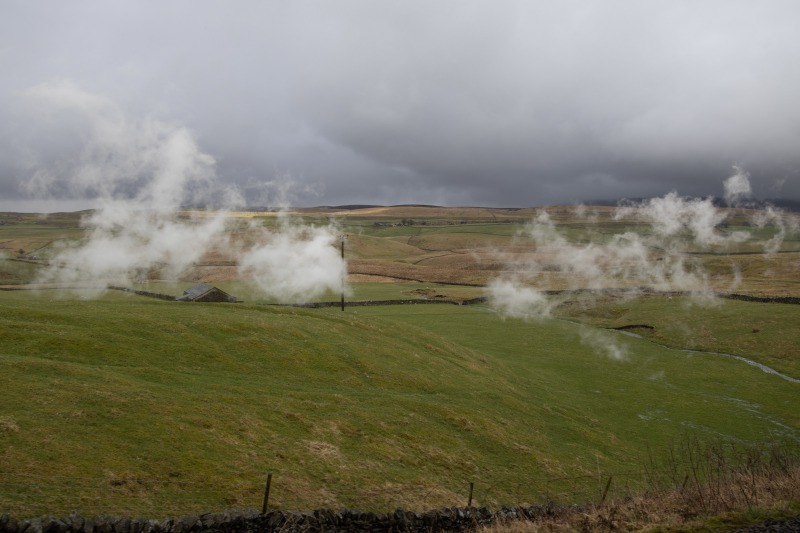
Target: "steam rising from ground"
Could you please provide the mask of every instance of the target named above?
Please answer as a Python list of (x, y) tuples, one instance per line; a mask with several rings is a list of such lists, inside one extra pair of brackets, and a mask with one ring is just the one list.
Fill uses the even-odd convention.
[[(158, 270), (159, 279), (174, 279), (212, 250), (235, 250), (225, 231), (229, 213), (220, 208), (234, 208), (242, 202), (237, 190), (218, 188), (215, 179), (215, 161), (210, 155), (203, 153), (189, 130), (152, 118), (137, 120), (126, 115), (120, 107), (104, 97), (84, 91), (69, 81), (36, 86), (27, 94), (43, 114), (67, 114), (83, 143), (75, 150), (65, 149), (58, 159), (40, 163), (26, 187), (30, 193), (96, 197), (98, 208), (83, 220), (87, 235), (85, 241), (59, 249), (39, 281), (77, 283), (98, 293), (112, 284), (128, 284), (147, 277), (151, 271)], [(340, 288), (345, 266), (332, 246), (336, 233), (333, 228), (308, 228), (281, 223), (281, 234), (273, 235), (266, 231), (256, 232), (258, 239), (248, 250), (240, 250), (242, 270), (252, 275), (258, 287), (270, 295), (302, 302), (333, 288)], [(214, 211), (187, 211), (181, 208), (186, 204), (217, 207)]]
[(719, 231), (718, 226), (729, 216), (715, 207), (711, 199), (688, 199), (680, 197), (676, 192), (672, 192), (663, 197), (650, 199), (633, 207), (619, 209), (615, 215), (616, 220), (632, 219), (648, 223), (656, 237), (645, 244), (659, 247), (665, 245), (674, 247), (676, 240), (688, 238), (691, 244), (703, 246), (729, 245), (742, 242), (749, 239), (749, 233), (742, 231), (725, 234)]
[(487, 289), (490, 294), (495, 309), (503, 316), (525, 319), (540, 319), (550, 316), (553, 303), (541, 292), (531, 287), (525, 286), (523, 278), (512, 275), (504, 278), (496, 278), (488, 284)]
[(624, 361), (628, 359), (629, 353), (627, 346), (619, 342), (619, 339), (615, 338), (612, 333), (598, 329), (581, 326), (579, 332), (581, 343), (592, 348), (597, 353), (605, 356), (614, 361)]
[(783, 242), (789, 234), (800, 232), (800, 221), (797, 219), (787, 219), (780, 210), (768, 205), (766, 209), (756, 214), (753, 219), (753, 223), (759, 228), (772, 227), (776, 229), (775, 235), (771, 238), (763, 243), (763, 248), (766, 253), (771, 254), (777, 253), (780, 249)]
[(340, 257), (334, 246), (338, 240), (336, 228), (332, 226), (324, 227), (312, 227), (295, 225), (290, 220), (283, 220), (279, 233), (262, 232), (261, 238), (262, 242), (243, 254), (239, 263), (239, 270), (246, 276), (252, 278), (263, 293), (286, 302), (307, 302), (318, 298), (327, 292), (336, 292), (343, 288), (347, 273), (346, 264)]
[[(559, 296), (549, 296), (536, 288), (547, 277), (556, 277), (569, 289), (626, 289), (631, 298), (641, 286), (658, 291), (677, 291), (690, 293), (696, 303), (707, 304), (716, 303), (709, 274), (690, 252), (728, 249), (733, 245), (753, 240), (753, 233), (744, 230), (732, 231), (724, 226), (732, 212), (716, 208), (712, 199), (684, 198), (673, 192), (661, 197), (622, 206), (616, 209), (611, 219), (618, 226), (609, 233), (599, 223), (590, 234), (590, 242), (578, 242), (555, 224), (546, 210), (542, 211), (519, 235), (519, 243), (531, 249), (523, 258), (509, 261), (507, 272), (490, 282), (487, 292), (493, 307), (503, 316), (530, 319), (547, 318), (559, 303)], [(785, 217), (781, 211), (769, 206), (750, 217), (748, 224), (760, 228), (771, 227), (774, 234), (769, 240), (752, 242), (768, 253), (777, 252), (788, 234), (798, 231), (797, 220)], [(734, 167), (734, 174), (724, 182), (725, 197), (729, 205), (740, 205), (751, 196), (750, 176), (741, 167)], [(599, 338), (584, 331), (581, 335), (583, 343), (598, 346), (612, 359), (623, 360), (627, 353), (609, 337)], [(598, 221), (581, 208), (571, 215), (591, 225)], [(735, 269), (731, 273), (730, 288), (734, 288), (739, 276)], [(632, 221), (631, 229), (620, 232), (618, 227)]]
[[(623, 288), (644, 285), (663, 291), (674, 290), (701, 292), (707, 290), (707, 275), (686, 255), (676, 250), (673, 238), (681, 231), (690, 230), (702, 243), (712, 239), (706, 226), (711, 218), (705, 212), (695, 217), (696, 206), (680, 205), (685, 201), (670, 195), (642, 208), (641, 213), (635, 214), (640, 219), (657, 221), (651, 225), (652, 234), (645, 235), (632, 231), (606, 236), (597, 234), (598, 242), (572, 243), (557, 227), (547, 212), (543, 212), (525, 228), (521, 237), (535, 246), (535, 255), (513, 265), (513, 272), (490, 286), (492, 298), (496, 303), (516, 293), (523, 293), (522, 288), (529, 289), (538, 277), (555, 273), (563, 276), (568, 289), (586, 288), (590, 289)], [(634, 216), (634, 210), (625, 208), (616, 214), (620, 218)], [(658, 219), (660, 212), (668, 212), (669, 220)], [(684, 221), (674, 215), (681, 213), (688, 215)], [(497, 291), (498, 286), (504, 288), (502, 293)], [(537, 303), (538, 308), (548, 308)]]
[(750, 183), (750, 175), (739, 166), (735, 164), (734, 169), (735, 173), (724, 181), (724, 197), (727, 204), (731, 206), (739, 206), (743, 201), (748, 200), (752, 197), (752, 191)]

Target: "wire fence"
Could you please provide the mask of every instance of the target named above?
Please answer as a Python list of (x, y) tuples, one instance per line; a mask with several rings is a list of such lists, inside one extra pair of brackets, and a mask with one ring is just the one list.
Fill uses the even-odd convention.
[[(32, 479), (18, 474), (0, 473), (0, 510), (22, 518), (46, 515), (65, 516), (74, 512), (83, 516), (120, 515), (152, 518), (216, 512), (226, 509), (261, 509), (266, 498), (271, 509), (299, 510), (356, 508), (377, 512), (385, 512), (401, 508), (423, 511), (435, 508), (477, 506), (500, 507), (552, 502), (565, 503), (584, 503), (624, 497), (643, 491), (653, 480), (654, 472), (600, 472), (595, 475), (570, 476), (557, 478), (534, 478), (522, 483), (507, 483), (479, 479), (466, 480), (457, 487), (408, 482), (388, 482), (373, 487), (354, 487), (339, 483), (326, 486), (309, 487), (306, 483), (275, 475), (268, 494), (266, 488), (267, 473), (261, 478), (246, 482), (211, 482), (139, 477), (124, 479), (97, 477), (48, 476), (44, 479)], [(659, 472), (664, 480), (667, 472)]]
[(341, 478), (332, 473), (316, 481), (301, 473), (286, 471), (241, 474), (237, 479), (211, 479), (187, 473), (160, 477), (129, 475), (26, 475), (20, 470), (4, 469), (0, 464), (0, 514), (7, 512), (18, 518), (42, 516), (65, 516), (74, 513), (84, 516), (122, 515), (140, 518), (163, 518), (235, 509), (263, 509), (264, 505), (280, 510), (355, 509), (376, 512), (388, 512), (400, 508), (419, 512), (446, 507), (484, 506), (494, 508), (554, 503), (563, 504), (599, 503), (643, 494), (702, 489), (702, 485), (716, 484), (717, 489), (726, 483), (755, 483), (756, 478), (794, 471), (800, 466), (800, 443), (791, 443), (763, 448), (736, 446), (708, 445), (693, 441), (682, 447), (682, 454), (657, 454), (640, 462), (636, 469), (607, 471), (598, 467), (597, 472), (558, 476), (519, 476), (508, 470), (483, 471), (460, 481), (435, 481), (423, 471), (409, 472), (405, 480), (387, 480), (378, 485), (365, 486), (351, 483), (346, 471)]

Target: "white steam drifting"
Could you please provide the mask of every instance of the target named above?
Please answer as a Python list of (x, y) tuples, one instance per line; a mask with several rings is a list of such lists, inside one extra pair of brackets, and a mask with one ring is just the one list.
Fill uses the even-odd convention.
[(579, 330), (579, 334), (581, 343), (592, 348), (597, 353), (605, 356), (614, 361), (626, 361), (629, 357), (629, 351), (626, 345), (620, 343), (618, 339), (613, 336), (613, 334), (599, 329), (582, 326)]
[(487, 289), (491, 297), (495, 309), (503, 316), (525, 319), (539, 319), (549, 317), (553, 304), (542, 292), (524, 285), (522, 279), (514, 276), (499, 278), (493, 280), (488, 284)]
[[(84, 91), (69, 81), (36, 86), (28, 94), (42, 116), (67, 115), (82, 143), (74, 149), (65, 149), (59, 158), (39, 164), (25, 188), (37, 195), (52, 194), (95, 198), (98, 208), (82, 221), (87, 233), (85, 241), (59, 249), (39, 281), (79, 283), (82, 289), (103, 290), (112, 284), (129, 284), (157, 269), (160, 279), (176, 279), (206, 254), (216, 250), (234, 251), (225, 227), (230, 214), (223, 209), (237, 206), (242, 201), (236, 190), (218, 188), (215, 179), (215, 161), (210, 155), (203, 153), (189, 130), (151, 118), (133, 120), (118, 106), (104, 97)], [(345, 266), (331, 245), (336, 234), (333, 228), (305, 228), (282, 223), (281, 233), (255, 232), (257, 240), (248, 250), (240, 250), (242, 271), (252, 275), (256, 285), (269, 295), (296, 301), (306, 301), (334, 288), (341, 288)], [(181, 207), (188, 204), (218, 207), (213, 211), (186, 211)]]
[(346, 265), (336, 251), (337, 234), (335, 226), (319, 227), (297, 226), (288, 221), (283, 221), (280, 233), (271, 233), (264, 231), (261, 236), (262, 242), (249, 250), (242, 255), (239, 264), (239, 271), (248, 278), (252, 278), (260, 290), (265, 294), (287, 302), (305, 302), (316, 299), (329, 291), (333, 292), (338, 291), (343, 287), (347, 272)]
[(728, 245), (743, 242), (749, 238), (749, 233), (742, 231), (724, 234), (717, 228), (727, 218), (727, 214), (716, 208), (711, 199), (688, 199), (680, 197), (676, 192), (671, 192), (663, 197), (651, 199), (634, 207), (620, 208), (615, 215), (615, 220), (633, 219), (648, 223), (655, 234), (655, 238), (646, 243), (655, 247), (674, 246), (677, 239), (688, 240), (692, 244), (703, 246), (713, 246)]
[(749, 174), (736, 164), (734, 168), (735, 173), (724, 181), (724, 197), (727, 204), (731, 206), (737, 206), (747, 200), (751, 199), (752, 193)]
[(777, 253), (780, 249), (783, 242), (788, 235), (800, 232), (800, 222), (797, 218), (791, 219), (787, 219), (780, 210), (770, 206), (755, 215), (752, 222), (759, 228), (771, 227), (776, 229), (775, 235), (768, 240), (762, 243), (764, 251), (769, 254)]
[(98, 209), (82, 221), (88, 232), (85, 241), (61, 250), (51, 262), (53, 266), (42, 274), (41, 281), (82, 282), (99, 291), (112, 283), (128, 284), (137, 276), (157, 268), (165, 268), (167, 275), (177, 276), (223, 237), (224, 214), (200, 219), (179, 220), (177, 214), (183, 202), (201, 199), (203, 194), (209, 194), (214, 174), (214, 158), (200, 151), (189, 130), (152, 119), (133, 120), (112, 102), (101, 96), (85, 92), (68, 81), (34, 87), (28, 94), (45, 113), (71, 114), (78, 130), (85, 140), (78, 155), (71, 153), (47, 166), (40, 167), (26, 186), (28, 190), (38, 192), (53, 191), (96, 198)]
[[(575, 242), (553, 222), (547, 211), (543, 211), (519, 234), (519, 244), (530, 248), (531, 252), (518, 259), (509, 262), (507, 272), (491, 282), (486, 289), (493, 308), (505, 316), (528, 319), (547, 318), (558, 304), (558, 297), (549, 296), (535, 288), (548, 278), (551, 282), (554, 277), (567, 289), (625, 289), (630, 296), (640, 287), (661, 291), (677, 291), (691, 294), (697, 302), (707, 304), (715, 302), (710, 276), (690, 251), (724, 250), (752, 239), (752, 233), (747, 231), (732, 231), (724, 226), (732, 212), (716, 208), (712, 199), (684, 198), (673, 192), (662, 197), (624, 206), (615, 210), (610, 220), (620, 225), (631, 221), (635, 229), (605, 235), (598, 224), (589, 242)], [(751, 215), (748, 223), (759, 228), (770, 227), (775, 234), (765, 242), (752, 242), (770, 254), (778, 251), (787, 235), (798, 230), (797, 220), (788, 218), (772, 206)], [(751, 197), (749, 175), (739, 167), (734, 167), (734, 174), (724, 182), (726, 202), (738, 205)], [(624, 360), (627, 353), (609, 338), (583, 332), (582, 339), (585, 344), (601, 347), (611, 359)], [(571, 215), (591, 225), (598, 221), (582, 207)], [(729, 287), (734, 287), (740, 275), (733, 269)]]
[[(662, 291), (678, 290), (699, 293), (708, 291), (708, 277), (691, 258), (676, 248), (677, 235), (689, 231), (699, 242), (721, 241), (709, 227), (717, 219), (702, 210), (705, 202), (690, 204), (673, 194), (636, 209), (624, 208), (617, 213), (617, 218), (634, 217), (646, 221), (652, 221), (650, 233), (645, 235), (632, 231), (607, 236), (597, 235), (598, 242), (574, 243), (561, 233), (547, 212), (543, 212), (525, 228), (520, 237), (535, 247), (535, 254), (511, 265), (512, 272), (491, 283), (488, 288), (490, 298), (498, 310), (512, 316), (547, 316), (554, 305), (542, 294), (534, 296), (537, 279), (544, 276), (560, 275), (567, 289), (601, 289), (646, 286)], [(526, 301), (535, 303), (528, 310), (521, 297), (524, 293)], [(506, 309), (514, 309), (513, 313), (507, 313)]]

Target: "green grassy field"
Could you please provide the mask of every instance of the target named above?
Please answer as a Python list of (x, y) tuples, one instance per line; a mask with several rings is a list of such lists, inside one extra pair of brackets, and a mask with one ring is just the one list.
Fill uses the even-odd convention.
[[(634, 299), (604, 294), (557, 295), (554, 317), (540, 322), (504, 318), (486, 305), (416, 305), (307, 309), (274, 306), (237, 275), (235, 258), (215, 249), (178, 279), (161, 279), (157, 269), (135, 287), (176, 296), (197, 281), (207, 281), (245, 301), (239, 304), (180, 304), (111, 291), (94, 300), (67, 290), (0, 290), (0, 509), (20, 517), (66, 513), (162, 516), (261, 505), (266, 474), (274, 472), (271, 506), (287, 509), (354, 507), (378, 511), (465, 505), (471, 483), (475, 483), (475, 503), (493, 506), (547, 501), (578, 502), (597, 500), (609, 475), (613, 477), (612, 496), (620, 498), (652, 486), (652, 464), (671, 463), (670, 475), (682, 477), (688, 468), (680, 451), (687, 442), (713, 442), (741, 448), (800, 442), (799, 384), (724, 355), (683, 351), (722, 352), (765, 364), (791, 378), (800, 380), (800, 306), (721, 300), (701, 305), (683, 296), (647, 295)], [(335, 215), (347, 238), (347, 255), (353, 280), (347, 300), (463, 300), (485, 295), (483, 287), (439, 283), (484, 283), (510, 269), (508, 262), (537, 250), (518, 235), (535, 211), (405, 207)], [(686, 244), (687, 258), (706, 270), (712, 287), (726, 289), (752, 294), (800, 296), (800, 236), (789, 233), (778, 254), (762, 254), (753, 242), (707, 250)], [(31, 288), (59, 241), (81, 239), (80, 214), (36, 215), (0, 214), (0, 285), (7, 289)], [(624, 230), (647, 234), (647, 227), (613, 219), (607, 209), (590, 221), (567, 208), (550, 210), (562, 236), (570, 243), (602, 245)], [(230, 221), (231, 235), (246, 242), (251, 236), (248, 222), (278, 228), (275, 215), (257, 214)], [(567, 274), (547, 270), (547, 256), (539, 258), (544, 267), (535, 283), (544, 290), (573, 286)], [(765, 241), (776, 230), (754, 228), (736, 214), (726, 231), (748, 231)], [(307, 221), (326, 225), (329, 212), (305, 212)], [(645, 323), (635, 337), (607, 329)], [(338, 302), (338, 292), (320, 299)]]
[[(576, 501), (597, 497), (598, 476), (630, 474), (614, 489), (621, 493), (643, 485), (642, 468), (653, 454), (661, 454), (683, 438), (720, 439), (741, 445), (800, 439), (800, 419), (796, 410), (797, 386), (727, 357), (683, 353), (616, 333), (559, 320), (534, 323), (502, 319), (485, 307), (441, 305), (305, 310), (250, 304), (177, 304), (114, 292), (96, 301), (61, 297), (54, 291), (0, 293), (0, 363), (2, 367), (0, 409), (0, 506), (20, 516), (76, 511), (87, 514), (114, 512), (155, 515), (235, 507), (259, 507), (265, 473), (274, 472), (272, 503), (279, 508), (354, 507), (378, 510), (463, 505), (469, 482), (476, 483), (476, 501), (490, 505), (539, 501), (548, 498)], [(619, 362), (605, 356), (604, 343), (623, 345), (628, 356)], [(737, 317), (760, 315), (758, 304), (737, 303)]]
[(634, 324), (646, 324), (654, 329), (634, 328), (634, 332), (654, 342), (677, 348), (724, 353), (741, 356), (766, 365), (792, 377), (800, 380), (800, 328), (796, 327), (799, 313), (796, 305), (768, 303), (747, 303), (734, 300), (720, 299), (704, 305), (694, 304), (688, 299), (654, 295), (633, 299), (607, 296), (591, 299), (588, 306), (579, 300), (567, 302), (557, 313), (590, 324), (603, 327), (619, 327)]

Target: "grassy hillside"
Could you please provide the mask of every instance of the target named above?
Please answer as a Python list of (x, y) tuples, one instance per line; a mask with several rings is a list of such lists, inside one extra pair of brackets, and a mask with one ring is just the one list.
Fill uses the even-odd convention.
[[(0, 508), (21, 516), (71, 512), (161, 515), (233, 507), (259, 507), (267, 471), (275, 472), (271, 502), (280, 508), (355, 507), (380, 510), (466, 504), (469, 482), (475, 482), (475, 501), (481, 504), (524, 503), (550, 498), (572, 501), (596, 498), (607, 474), (619, 476), (614, 488), (619, 495), (647, 483), (642, 468), (686, 439), (721, 440), (738, 445), (800, 439), (800, 419), (796, 407), (798, 386), (733, 359), (670, 350), (644, 340), (559, 320), (535, 323), (501, 319), (484, 306), (415, 306), (306, 310), (251, 304), (178, 304), (117, 293), (92, 301), (48, 291), (37, 292), (0, 292), (0, 456)], [(762, 313), (756, 304), (737, 302), (737, 313)], [(607, 357), (612, 344), (626, 353), (621, 361)], [(784, 318), (797, 322), (798, 310)]]

